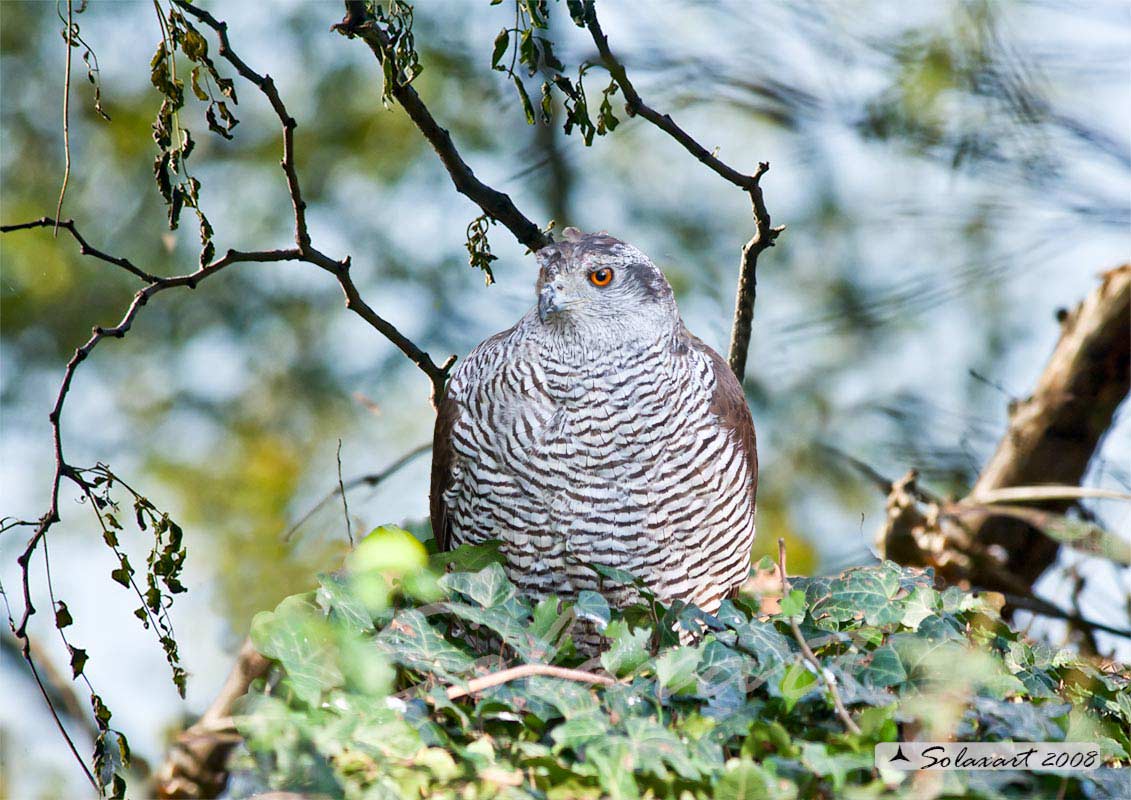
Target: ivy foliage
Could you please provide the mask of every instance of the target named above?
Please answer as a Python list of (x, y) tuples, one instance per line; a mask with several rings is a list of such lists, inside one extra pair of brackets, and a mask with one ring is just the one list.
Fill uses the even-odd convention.
[[(431, 557), (409, 532), (381, 527), (358, 545), (342, 572), (321, 576), (318, 590), (288, 598), (253, 621), (252, 640), (278, 666), (245, 700), (237, 722), (247, 744), (240, 784), (353, 798), (448, 797), (686, 797), (753, 798), (922, 796), (924, 776), (941, 782), (937, 794), (982, 798), (1117, 795), (1131, 749), (1131, 678), (1126, 670), (1103, 669), (1074, 655), (1029, 642), (1003, 622), (990, 598), (934, 588), (931, 574), (883, 563), (824, 578), (797, 579), (779, 614), (762, 615), (757, 597), (739, 597), (712, 617), (691, 606), (665, 607), (639, 585), (639, 604), (615, 610), (595, 591), (572, 600), (523, 598), (505, 575), (496, 546), (465, 548)], [(1052, 773), (968, 772), (910, 774), (873, 768), (873, 746), (903, 737), (1097, 742), (1109, 766), (1100, 771)], [(787, 618), (793, 616), (862, 732), (850, 735), (835, 714), (823, 681), (804, 663)], [(549, 664), (584, 670), (603, 684), (538, 675), (479, 689), (468, 682), (521, 664)], [(578, 619), (607, 637), (606, 651), (590, 659), (572, 641)], [(608, 584), (633, 580), (613, 570), (601, 570)]]

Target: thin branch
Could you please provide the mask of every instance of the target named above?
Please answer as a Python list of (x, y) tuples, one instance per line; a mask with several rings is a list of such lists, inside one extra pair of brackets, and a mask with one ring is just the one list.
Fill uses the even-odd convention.
[(1033, 595), (1028, 596), (1009, 593), (1001, 593), (1007, 603), (1016, 608), (1025, 610), (1043, 616), (1067, 621), (1083, 628), (1103, 632), (1124, 638), (1131, 639), (1131, 630), (1119, 628), (1083, 617), (1076, 613), (1064, 610), (1052, 603)]
[(146, 272), (138, 268), (127, 259), (113, 256), (91, 246), (79, 232), (71, 219), (59, 220), (48, 217), (43, 217), (36, 220), (23, 223), (0, 226), (0, 233), (5, 233), (43, 227), (63, 228), (69, 231), (72, 236), (80, 246), (80, 253), (120, 267), (146, 282), (151, 283), (161, 281), (159, 277)]
[(232, 51), (227, 38), (227, 25), (182, 0), (172, 0), (178, 7), (214, 29), (221, 39), (220, 52), (244, 78), (255, 84), (269, 100), (283, 127), (283, 151), (282, 166), (293, 207), (296, 248), (247, 252), (229, 249), (224, 256), (183, 275), (163, 279), (138, 268), (126, 259), (113, 256), (91, 247), (80, 234), (72, 221), (47, 218), (0, 227), (0, 233), (50, 226), (66, 228), (79, 244), (82, 253), (124, 269), (147, 283), (135, 295), (117, 325), (107, 328), (96, 325), (87, 341), (77, 348), (66, 366), (49, 418), (55, 455), (48, 510), (37, 520), (8, 524), (5, 529), (25, 523), (35, 529), (17, 560), (21, 573), (23, 611), (18, 624), (9, 616), (11, 631), (22, 643), (21, 651), (67, 743), (96, 789), (98, 785), (67, 733), (37, 671), (27, 635), (29, 620), (37, 612), (32, 602), (29, 561), (54, 524), (58, 522), (61, 485), (65, 477), (86, 493), (90, 487), (79, 469), (67, 463), (64, 457), (61, 416), (76, 370), (105, 338), (124, 338), (142, 308), (156, 294), (175, 287), (194, 288), (201, 281), (235, 263), (297, 261), (309, 263), (333, 274), (344, 292), (347, 307), (380, 332), (425, 372), (431, 382), (433, 406), (441, 398), (454, 355), (438, 367), (427, 354), (380, 316), (362, 298), (350, 275), (350, 258), (336, 261), (310, 245), (304, 204), (295, 166), (293, 131), (297, 123), (286, 111), (270, 76), (256, 74)]
[(337, 456), (337, 471), (339, 492), (341, 496), (343, 509), (347, 530), (347, 536), (351, 549), (354, 545), (354, 542), (348, 504), (342, 474), (341, 449), (342, 451), (342, 439), (338, 438)]
[[(436, 152), (451, 178), (456, 190), (474, 202), (490, 217), (505, 226), (519, 242), (532, 251), (538, 250), (552, 242), (552, 238), (518, 210), (509, 196), (480, 181), (460, 155), (448, 131), (439, 125), (413, 87), (398, 74), (388, 88)], [(381, 28), (366, 8), (366, 4), (357, 0), (346, 0), (346, 17), (332, 29), (350, 38), (361, 38), (381, 64), (392, 57), (392, 45), (386, 31)]]
[(87, 778), (95, 790), (100, 792), (100, 786), (83, 758), (79, 753), (73, 739), (64, 726), (52, 697), (39, 672), (34, 659), (31, 654), (31, 641), (26, 635), (16, 634), (16, 627), (6, 593), (0, 586), (0, 594), (3, 598), (6, 610), (9, 627), (17, 639), (21, 640), (20, 652), (30, 671), (50, 712), (57, 727), (73, 755), (82, 768)]
[(445, 690), (449, 699), (454, 700), (496, 686), (515, 680), (536, 676), (543, 676), (598, 685), (612, 685), (617, 682), (611, 677), (590, 672), (544, 664), (524, 664), (472, 679), (464, 686), (450, 686)]
[(283, 127), (283, 152), (281, 167), (285, 175), (293, 207), (295, 226), (295, 243), (304, 252), (311, 244), (305, 216), (306, 204), (303, 200), (295, 166), (293, 130), (297, 127), (297, 122), (288, 112), (279, 95), (272, 78), (267, 74), (261, 75), (253, 70), (232, 50), (227, 33), (227, 23), (217, 19), (208, 12), (182, 0), (173, 0), (175, 5), (211, 28), (217, 33), (220, 43), (218, 53), (233, 66), (240, 75), (260, 89), (268, 100)]
[[(851, 733), (859, 735), (862, 731), (849, 714), (841, 698), (835, 683), (826, 672), (801, 633), (798, 623), (790, 617), (789, 624), (794, 637), (800, 647), (803, 657), (815, 671), (818, 678), (826, 687), (832, 699), (837, 714), (845, 726)], [(783, 600), (790, 591), (790, 586), (786, 571), (786, 557), (785, 542), (784, 538), (778, 538), (778, 564), (783, 595)]]
[(233, 50), (228, 39), (226, 22), (218, 20), (208, 12), (182, 0), (172, 0), (178, 7), (214, 30), (220, 40), (219, 52), (236, 70), (241, 76), (258, 87), (268, 100), (283, 128), (283, 154), (281, 162), (293, 208), (295, 224), (295, 240), (301, 260), (318, 266), (336, 277), (345, 295), (346, 307), (353, 311), (388, 339), (427, 375), (432, 385), (431, 398), (434, 407), (442, 395), (450, 369), (455, 361), (454, 355), (438, 367), (430, 356), (402, 334), (398, 329), (375, 312), (362, 298), (350, 275), (350, 257), (337, 261), (312, 247), (305, 216), (306, 204), (303, 199), (295, 165), (294, 134), (297, 123), (287, 110), (270, 75), (261, 75), (250, 68)]
[[(64, 174), (57, 203), (55, 215), (56, 221), (61, 216), (62, 208), (68, 185), (71, 167), (71, 153), (69, 133), (69, 102), (71, 82), (72, 48), (73, 48), (72, 33), (74, 28), (73, 17), (73, 0), (67, 0), (67, 17), (66, 21), (67, 29), (64, 37), (66, 48), (66, 53), (63, 110), (63, 129), (65, 164)], [(59, 226), (57, 222), (54, 228), (53, 235), (57, 236)]]
[(744, 378), (751, 334), (753, 311), (756, 295), (756, 266), (760, 253), (773, 245), (784, 226), (774, 227), (764, 201), (760, 180), (769, 167), (768, 162), (761, 162), (752, 174), (742, 173), (719, 159), (676, 123), (669, 114), (659, 112), (646, 103), (634, 87), (623, 65), (612, 52), (608, 39), (601, 27), (592, 0), (585, 2), (585, 22), (606, 69), (624, 93), (626, 113), (641, 117), (666, 133), (698, 160), (721, 177), (750, 195), (756, 233), (742, 249), (728, 362), (741, 383)]
[(1131, 501), (1131, 494), (1116, 491), (1097, 488), (1066, 485), (1035, 485), (1033, 486), (1012, 486), (986, 489), (975, 492), (962, 499), (959, 503), (976, 505), (1051, 500), (1082, 499), (1086, 498)]
[(433, 445), (429, 442), (418, 446), (400, 457), (380, 472), (360, 476), (343, 483), (339, 479), (339, 486), (335, 488), (324, 496), (309, 510), (287, 530), (283, 537), (283, 541), (288, 541), (308, 520), (335, 498), (349, 489), (364, 485), (374, 488), (417, 457), (429, 451)]

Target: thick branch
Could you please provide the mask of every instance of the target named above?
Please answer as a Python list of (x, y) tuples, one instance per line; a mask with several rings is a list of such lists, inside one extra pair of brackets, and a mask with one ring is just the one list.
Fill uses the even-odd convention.
[(744, 174), (716, 157), (675, 122), (669, 114), (659, 112), (646, 103), (634, 87), (623, 64), (616, 58), (600, 25), (592, 0), (585, 3), (586, 25), (606, 68), (624, 94), (626, 112), (643, 118), (666, 133), (698, 160), (724, 179), (747, 192), (750, 196), (755, 224), (755, 234), (742, 249), (728, 362), (741, 383), (744, 378), (751, 334), (753, 311), (756, 295), (756, 272), (757, 260), (762, 251), (773, 245), (784, 226), (774, 227), (764, 201), (760, 180), (769, 167), (768, 162), (761, 162), (753, 174)]
[[(1039, 484), (1079, 485), (1092, 456), (1131, 387), (1131, 263), (1106, 272), (1099, 287), (1063, 319), (1061, 336), (1030, 397), (1011, 407), (1009, 428), (971, 491), (972, 497), (985, 496), (1003, 488)], [(1005, 569), (1031, 585), (1054, 560), (1060, 545), (1019, 520), (987, 515), (967, 525), (973, 539), (984, 546), (1001, 546), (1007, 554)], [(1063, 511), (1074, 501), (1063, 498), (1042, 503), (1043, 508)], [(974, 575), (974, 582), (993, 587), (990, 576)]]
[[(487, 214), (510, 230), (517, 240), (534, 252), (551, 243), (552, 239), (533, 222), (519, 211), (509, 196), (481, 182), (460, 155), (448, 131), (439, 125), (413, 87), (398, 75), (388, 88), (436, 152), (448, 172), (457, 191), (472, 200)], [(346, 17), (333, 28), (350, 38), (361, 38), (381, 63), (392, 57), (390, 40), (365, 7), (365, 2), (346, 2)]]
[(179, 735), (154, 777), (154, 794), (160, 798), (186, 798), (215, 797), (222, 791), (227, 781), (227, 759), (232, 749), (241, 739), (230, 724), (235, 702), (246, 694), (252, 682), (267, 673), (270, 662), (256, 651), (249, 639), (244, 642), (234, 665), (218, 695), (197, 722)]

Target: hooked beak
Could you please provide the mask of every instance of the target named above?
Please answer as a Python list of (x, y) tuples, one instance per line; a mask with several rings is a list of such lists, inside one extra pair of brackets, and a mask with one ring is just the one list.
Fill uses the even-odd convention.
[(539, 295), (538, 302), (538, 313), (541, 321), (545, 323), (550, 315), (560, 312), (563, 306), (559, 298), (557, 291), (552, 284), (547, 283), (542, 289)]

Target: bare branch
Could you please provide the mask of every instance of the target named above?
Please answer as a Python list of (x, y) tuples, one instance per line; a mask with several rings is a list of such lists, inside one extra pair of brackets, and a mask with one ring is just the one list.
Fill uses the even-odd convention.
[(756, 297), (756, 268), (759, 255), (774, 243), (784, 226), (773, 227), (764, 202), (760, 179), (769, 168), (768, 162), (761, 162), (752, 174), (742, 173), (717, 158), (675, 122), (669, 114), (659, 112), (646, 103), (634, 87), (622, 63), (616, 58), (600, 25), (592, 0), (585, 2), (585, 22), (606, 68), (624, 93), (626, 113), (641, 117), (666, 133), (698, 160), (721, 177), (749, 194), (755, 223), (755, 234), (742, 249), (739, 277), (736, 293), (736, 302), (728, 360), (729, 365), (740, 381), (744, 378), (750, 341), (754, 305)]
[(536, 676), (544, 676), (573, 681), (601, 685), (612, 685), (617, 682), (610, 676), (574, 669), (536, 663), (516, 666), (470, 680), (466, 686), (450, 686), (445, 690), (450, 701), (496, 686), (515, 680)]
[(1113, 635), (1131, 639), (1131, 630), (1118, 628), (1099, 622), (1085, 618), (1076, 613), (1063, 610), (1054, 604), (1035, 596), (1029, 595), (1019, 595), (1008, 593), (1001, 593), (1005, 600), (1010, 606), (1028, 611), (1042, 616), (1064, 620), (1084, 629), (1104, 632)]
[[(789, 624), (793, 635), (800, 647), (804, 659), (814, 670), (819, 680), (825, 685), (833, 702), (837, 715), (851, 733), (859, 735), (862, 731), (849, 714), (841, 698), (835, 683), (826, 672), (824, 668), (813, 652), (803, 635), (797, 622), (789, 617)], [(790, 591), (790, 585), (787, 577), (785, 539), (778, 538), (778, 565), (781, 582), (783, 602)]]
[(335, 260), (312, 247), (305, 216), (306, 204), (303, 199), (295, 165), (294, 134), (297, 123), (287, 110), (279, 95), (272, 78), (255, 72), (232, 50), (227, 33), (227, 23), (183, 0), (173, 0), (176, 5), (214, 30), (220, 39), (219, 53), (231, 64), (241, 76), (258, 87), (268, 100), (280, 122), (283, 130), (283, 154), (281, 162), (293, 208), (295, 225), (295, 239), (301, 260), (316, 265), (334, 275), (338, 280), (346, 299), (346, 307), (353, 311), (388, 339), (427, 375), (432, 385), (431, 397), (434, 407), (442, 394), (454, 357), (438, 367), (430, 356), (374, 311), (362, 298), (349, 273), (351, 259)]
[(337, 463), (338, 486), (342, 501), (343, 510), (347, 531), (348, 540), (351, 548), (354, 546), (354, 542), (350, 517), (349, 508), (342, 476), (342, 464), (341, 460), (342, 440), (339, 437), (336, 455)]
[[(509, 229), (518, 241), (533, 252), (553, 242), (551, 237), (518, 210), (509, 196), (481, 182), (460, 155), (448, 131), (439, 125), (413, 87), (398, 74), (389, 89), (393, 95), (434, 149), (448, 172), (457, 191), (472, 200), (489, 216)], [(346, 17), (332, 28), (350, 38), (362, 38), (381, 64), (391, 57), (389, 37), (367, 10), (364, 2), (346, 0)]]
[[(67, 17), (64, 21), (67, 29), (64, 37), (66, 52), (63, 105), (62, 109), (63, 121), (63, 132), (65, 163), (63, 178), (57, 202), (55, 216), (56, 220), (60, 217), (69, 181), (71, 166), (70, 128), (69, 121), (72, 55), (74, 22), (73, 21), (73, 0), (67, 0)], [(57, 235), (59, 224), (56, 222), (53, 233)]]
[(305, 216), (306, 204), (303, 200), (295, 166), (293, 133), (298, 123), (289, 114), (281, 99), (270, 75), (260, 75), (249, 67), (231, 48), (227, 33), (227, 23), (216, 19), (212, 14), (183, 0), (172, 0), (180, 9), (196, 18), (216, 31), (220, 42), (218, 53), (231, 64), (241, 76), (258, 87), (268, 100), (282, 124), (283, 132), (283, 152), (281, 167), (285, 175), (293, 207), (295, 226), (295, 243), (304, 252), (311, 242)]
[(127, 259), (113, 256), (89, 245), (85, 239), (78, 231), (72, 219), (58, 220), (48, 217), (43, 217), (36, 220), (23, 223), (0, 226), (0, 233), (5, 233), (41, 227), (63, 228), (69, 231), (72, 236), (79, 244), (81, 253), (120, 267), (146, 282), (151, 283), (159, 281), (158, 277), (140, 269)]
[(287, 530), (283, 537), (284, 542), (288, 540), (316, 513), (328, 503), (349, 489), (364, 485), (374, 487), (378, 485), (420, 455), (431, 450), (432, 444), (428, 442), (418, 446), (400, 457), (387, 467), (379, 472), (357, 477), (343, 483), (339, 479), (339, 486), (335, 488), (324, 496), (308, 511)]

